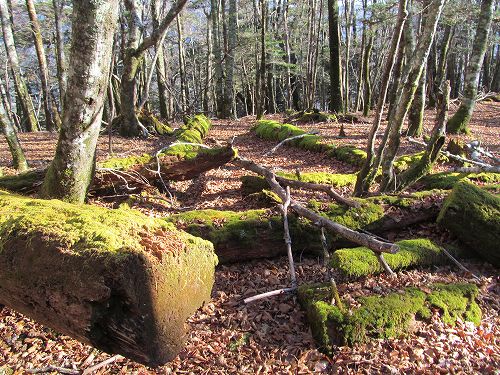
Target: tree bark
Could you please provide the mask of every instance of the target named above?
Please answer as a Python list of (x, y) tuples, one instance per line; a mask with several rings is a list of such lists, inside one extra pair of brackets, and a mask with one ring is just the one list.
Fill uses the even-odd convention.
[[(167, 89), (166, 82), (166, 74), (165, 63), (164, 48), (162, 42), (156, 46), (156, 52), (158, 55), (158, 59), (155, 67), (158, 89), (158, 94), (160, 114), (161, 118), (168, 119), (170, 115), (168, 107)], [(160, 23), (160, 8), (163, 2), (162, 0), (153, 0), (151, 5), (152, 9), (153, 26), (155, 30), (159, 27)]]
[(338, 0), (328, 0), (328, 13), (329, 35), (330, 57), (329, 74), (330, 72), (330, 102), (329, 109), (334, 112), (339, 113), (343, 112), (341, 81), (341, 69), (340, 46), (339, 14)]
[(73, 23), (73, 35), (78, 36), (72, 40), (70, 64), (72, 68), (69, 75), (68, 86), (65, 97), (63, 121), (54, 159), (50, 165), (42, 187), (42, 196), (49, 198), (56, 198), (72, 202), (84, 202), (89, 187), (92, 181), (95, 167), (95, 154), (98, 136), (100, 130), (103, 107), (106, 94), (110, 64), (112, 55), (113, 39), (118, 13), (118, 0), (111, 1), (99, 0), (91, 2), (80, 0), (74, 0), (73, 5), (73, 19), (79, 21)]
[(488, 36), (490, 31), (493, 15), (493, 10), (494, 0), (482, 0), (481, 5), (481, 10), (476, 30), (476, 34), (474, 39), (471, 57), (468, 64), (465, 79), (463, 96), (459, 109), (448, 122), (446, 131), (451, 134), (470, 133), (469, 127), (468, 127), (475, 105), (481, 69), (486, 51)]
[(18, 100), (19, 100), (19, 107), (22, 111), (24, 117), (23, 119), (26, 123), (24, 128), (30, 131), (39, 131), (39, 125), (35, 115), (35, 110), (22, 72), (20, 66), (17, 51), (15, 45), (11, 22), (9, 15), (9, 8), (6, 0), (0, 0), (0, 13), (2, 28), (4, 42), (10, 67), (12, 71)]
[(220, 0), (211, 0), (211, 14), (213, 39), (213, 50), (215, 73), (215, 92), (216, 112), (217, 116), (222, 118), (225, 111), (223, 77), (223, 67), (222, 52), (220, 40), (220, 28), (219, 24), (220, 16), (220, 9), (219, 4)]
[(8, 146), (12, 156), (14, 168), (21, 172), (25, 172), (28, 168), (28, 164), (22, 148), (18, 137), (17, 132), (13, 124), (5, 113), (4, 106), (0, 103), (0, 129), (4, 135), (6, 139)]
[[(237, 0), (229, 0), (228, 34), (228, 50), (225, 58), (226, 62), (225, 66), (226, 70), (226, 74), (224, 94), (224, 109), (223, 118), (230, 118), (234, 105), (234, 72), (237, 41), (238, 35), (237, 20), (238, 16), (237, 11)], [(235, 112), (232, 116), (236, 116)]]
[(61, 122), (57, 108), (57, 107), (53, 101), (50, 91), (49, 73), (47, 61), (44, 48), (41, 30), (36, 11), (35, 5), (33, 0), (26, 0), (27, 7), (30, 21), (30, 25), (32, 30), (35, 48), (38, 60), (40, 72), (40, 77), (42, 89), (42, 97), (45, 116), (45, 120), (46, 130), (53, 131), (60, 128)]
[(62, 107), (66, 87), (67, 75), (66, 63), (65, 59), (64, 46), (64, 42), (62, 32), (62, 23), (61, 21), (63, 5), (63, 1), (59, 0), (52, 0), (54, 13), (54, 14), (56, 45), (57, 74), (59, 86), (59, 94), (60, 106)]

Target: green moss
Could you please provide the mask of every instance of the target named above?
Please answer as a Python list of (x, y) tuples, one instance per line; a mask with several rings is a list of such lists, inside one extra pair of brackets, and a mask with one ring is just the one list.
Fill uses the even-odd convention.
[(356, 343), (363, 343), (373, 338), (383, 339), (403, 336), (411, 332), (414, 318), (429, 319), (431, 315), (430, 307), (437, 307), (442, 311), (443, 321), (448, 324), (453, 324), (459, 318), (471, 321), (476, 324), (480, 324), (481, 314), (480, 309), (475, 300), (478, 294), (478, 288), (472, 284), (454, 284), (450, 285), (436, 284), (430, 286), (430, 294), (414, 287), (410, 287), (399, 293), (392, 293), (385, 296), (374, 295), (359, 298), (360, 307), (355, 308), (351, 311), (343, 313), (337, 306), (330, 305), (327, 301), (330, 294), (328, 285), (300, 286), (298, 293), (299, 301), (302, 307), (306, 312), (315, 339), (321, 350), (331, 354), (334, 345), (352, 345)]
[(163, 123), (153, 114), (147, 111), (137, 112), (137, 116), (142, 125), (146, 127), (150, 132), (160, 135), (170, 135), (174, 132), (167, 124)]
[[(4, 240), (11, 235), (23, 235), (42, 234), (55, 239), (77, 253), (82, 252), (124, 252), (136, 249), (143, 249), (141, 242), (141, 233), (161, 230), (178, 232), (171, 224), (144, 215), (139, 212), (128, 209), (110, 210), (105, 208), (88, 205), (74, 205), (55, 200), (38, 200), (19, 196), (0, 191), (0, 239)], [(3, 246), (0, 242), (0, 252)]]
[(105, 161), (98, 163), (98, 168), (112, 169), (125, 170), (129, 169), (134, 166), (139, 165), (143, 165), (147, 164), (153, 160), (153, 156), (146, 154), (141, 155), (132, 155), (127, 157), (119, 158), (111, 158)]
[(426, 188), (433, 189), (452, 189), (458, 182), (463, 181), (487, 183), (500, 183), (500, 173), (490, 173), (486, 172), (480, 173), (470, 173), (448, 172), (441, 172), (443, 173), (430, 174), (424, 177), (421, 182)]
[[(384, 254), (384, 258), (392, 270), (396, 271), (412, 267), (447, 263), (449, 260), (443, 252), (441, 248), (428, 239), (413, 239), (396, 242), (400, 247), (400, 251), (395, 254)], [(339, 271), (344, 275), (350, 277), (358, 277), (384, 272), (376, 257), (372, 251), (364, 247), (358, 247), (358, 248), (340, 249), (333, 254), (331, 260), (331, 266)], [(462, 252), (457, 248), (450, 248), (447, 250), (455, 256), (460, 256)]]
[(43, 179), (45, 172), (44, 170), (33, 170), (25, 172), (14, 175), (8, 175), (0, 177), (0, 189), (3, 189), (17, 192), (26, 190), (28, 191), (33, 189), (35, 185), (39, 184)]
[(366, 201), (375, 203), (380, 204), (385, 204), (401, 208), (409, 208), (415, 205), (416, 201), (421, 200), (426, 198), (446, 194), (448, 193), (443, 190), (435, 189), (433, 190), (425, 190), (411, 193), (404, 196), (394, 195), (384, 195), (376, 196), (365, 198)]
[(343, 146), (337, 147), (330, 151), (330, 155), (335, 158), (339, 160), (355, 166), (362, 166), (366, 160), (367, 156), (366, 152), (362, 150), (350, 145)]
[(486, 260), (496, 266), (500, 266), (500, 253), (498, 244), (500, 243), (500, 197), (494, 195), (472, 184), (462, 181), (455, 184), (452, 193), (448, 196), (438, 217), (438, 223), (442, 226), (449, 230), (471, 249), (475, 251)]
[[(285, 253), (285, 248), (283, 238), (283, 225), (281, 216), (266, 210), (252, 210), (241, 212), (209, 210), (199, 210), (173, 215), (166, 220), (193, 235), (203, 238), (212, 242), (220, 259), (221, 263), (239, 261), (256, 257), (270, 257)], [(289, 223), (294, 251), (306, 251), (320, 254), (322, 249), (319, 230), (315, 228), (306, 220), (290, 215)]]
[[(292, 180), (299, 180), (305, 182), (319, 184), (326, 184), (331, 185), (336, 188), (351, 186), (355, 184), (357, 178), (356, 174), (334, 174), (321, 172), (301, 173), (299, 177), (295, 173), (277, 172), (275, 175)], [(239, 178), (242, 182), (242, 191), (244, 195), (247, 195), (259, 192), (269, 187), (269, 186), (264, 177), (258, 176), (251, 176), (247, 175)]]
[[(397, 173), (399, 173), (407, 170), (412, 165), (420, 160), (425, 153), (425, 151), (424, 151), (417, 153), (413, 154), (403, 155), (397, 158), (394, 163), (394, 167)], [(438, 158), (438, 162), (442, 162), (443, 163), (448, 162), (448, 158), (441, 154)]]

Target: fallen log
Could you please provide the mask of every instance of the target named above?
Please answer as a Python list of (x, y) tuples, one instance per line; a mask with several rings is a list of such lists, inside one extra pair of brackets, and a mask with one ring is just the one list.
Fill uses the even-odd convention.
[(214, 278), (214, 269), (217, 261), (212, 244), (183, 232), (162, 220), (148, 217), (136, 211), (127, 209), (113, 210), (87, 205), (74, 205), (54, 200), (38, 200), (0, 192), (0, 302), (58, 331), (109, 353), (120, 354), (149, 366), (158, 366), (174, 358), (183, 345), (185, 334), (185, 322), (204, 302), (209, 300)]
[(481, 189), (467, 182), (459, 182), (455, 186), (452, 192), (445, 202), (438, 218), (438, 223), (443, 227), (450, 231), (472, 250), (476, 252), (484, 259), (497, 267), (500, 266), (500, 198)]
[(414, 287), (407, 288), (399, 293), (392, 293), (384, 296), (378, 295), (366, 296), (358, 299), (359, 306), (343, 312), (337, 305), (331, 305), (331, 293), (330, 284), (305, 285), (298, 288), (298, 300), (305, 312), (315, 340), (320, 350), (331, 355), (335, 345), (353, 345), (357, 343), (364, 343), (372, 339), (396, 338), (410, 333), (416, 319), (429, 320), (432, 316), (431, 309), (440, 311), (441, 319), (448, 324), (453, 324), (459, 319), (470, 321), (479, 326), (482, 315), (479, 305), (475, 302), (480, 290), (475, 284), (460, 283), (456, 284), (434, 284), (421, 289)]
[[(438, 265), (449, 263), (449, 259), (441, 247), (427, 239), (411, 239), (397, 242), (401, 250), (396, 254), (388, 254), (384, 257), (390, 268), (394, 271), (420, 266)], [(340, 249), (335, 251), (331, 257), (331, 267), (340, 272), (343, 276), (353, 278), (384, 272), (384, 271), (373, 252), (366, 248), (358, 247), (359, 248)], [(449, 247), (449, 251), (454, 257), (458, 257), (464, 254), (464, 251), (456, 247)]]

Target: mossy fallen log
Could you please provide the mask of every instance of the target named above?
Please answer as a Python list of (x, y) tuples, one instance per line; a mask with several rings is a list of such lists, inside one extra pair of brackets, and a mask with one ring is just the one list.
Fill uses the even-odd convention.
[[(150, 134), (165, 135), (171, 135), (173, 132), (172, 128), (167, 124), (161, 121), (152, 113), (146, 110), (143, 110), (135, 112), (139, 121), (145, 128)], [(122, 115), (117, 115), (113, 120), (111, 125), (114, 130), (120, 128), (123, 117)]]
[(438, 189), (451, 190), (459, 181), (474, 182), (478, 182), (490, 184), (500, 183), (500, 173), (485, 172), (479, 173), (471, 173), (449, 172), (442, 172), (440, 173), (430, 174), (424, 177), (420, 182), (426, 189)]
[(293, 113), (286, 119), (287, 124), (288, 123), (296, 122), (294, 123), (310, 123), (331, 122), (336, 122), (338, 117), (334, 114), (330, 114), (325, 112), (322, 112), (317, 109), (308, 109), (310, 110), (301, 111)]
[(329, 153), (329, 155), (339, 160), (355, 166), (361, 167), (364, 163), (367, 157), (367, 155), (365, 151), (350, 145), (340, 146), (332, 149)]
[[(181, 144), (175, 144), (159, 153), (158, 157), (153, 154), (134, 155), (120, 158), (111, 158), (105, 161), (98, 163), (96, 176), (90, 189), (95, 193), (108, 192), (110, 188), (114, 191), (124, 185), (127, 191), (137, 191), (148, 185), (163, 189), (163, 181), (174, 180), (186, 180), (191, 179), (210, 169), (216, 168), (229, 162), (236, 156), (236, 150), (231, 147), (219, 147), (211, 149), (206, 149), (197, 145), (202, 143), (211, 126), (210, 120), (203, 115), (197, 115), (188, 119), (185, 125), (175, 131), (175, 142)], [(36, 193), (45, 176), (46, 170), (35, 170), (13, 176), (0, 177), (0, 189), (26, 194)]]
[[(292, 173), (280, 172), (276, 172), (277, 176), (293, 180), (297, 180), (310, 183), (330, 185), (335, 188), (339, 188), (354, 185), (356, 181), (356, 174), (334, 174), (321, 172), (301, 173), (299, 175)], [(269, 185), (263, 177), (246, 175), (241, 177), (243, 195), (248, 195), (260, 192), (265, 189), (269, 189)]]
[[(281, 215), (277, 214), (270, 210), (263, 209), (240, 212), (208, 210), (190, 211), (170, 216), (167, 220), (189, 233), (210, 241), (214, 244), (215, 251), (221, 263), (230, 263), (239, 262), (262, 258), (270, 258), (286, 254), (286, 249), (283, 237), (283, 224)], [(321, 254), (322, 248), (320, 237), (320, 231), (313, 226), (306, 220), (290, 215), (289, 224), (294, 250), (300, 253), (304, 252), (308, 253)]]
[(438, 218), (438, 223), (443, 227), (450, 231), (472, 250), (478, 253), (481, 257), (495, 266), (500, 267), (500, 197), (494, 195), (467, 182), (459, 182), (455, 186), (445, 202)]
[[(400, 248), (398, 253), (384, 255), (384, 259), (393, 271), (396, 271), (418, 266), (424, 266), (444, 264), (449, 262), (449, 258), (445, 255), (440, 246), (427, 239), (412, 239), (400, 241), (396, 243)], [(340, 249), (335, 251), (331, 257), (331, 266), (343, 275), (347, 277), (360, 277), (385, 272), (372, 250), (362, 247), (356, 248)], [(448, 247), (447, 251), (456, 258), (462, 256), (464, 251), (456, 247)]]
[(440, 310), (442, 320), (447, 324), (453, 325), (457, 319), (462, 319), (479, 325), (481, 320), (481, 311), (476, 301), (479, 291), (477, 286), (473, 284), (458, 284), (436, 284), (426, 287), (425, 291), (415, 287), (410, 287), (399, 293), (392, 293), (385, 296), (375, 295), (363, 297), (358, 299), (360, 306), (349, 311), (342, 310), (337, 306), (330, 304), (331, 298), (331, 292), (329, 284), (306, 285), (299, 288), (298, 293), (299, 301), (306, 314), (315, 340), (320, 349), (330, 355), (335, 345), (353, 345), (357, 343), (364, 343), (372, 339), (396, 338), (407, 335), (412, 332), (412, 322), (416, 319), (427, 320), (432, 316), (431, 308)]
[(149, 366), (157, 366), (174, 358), (183, 345), (186, 319), (210, 297), (217, 260), (210, 243), (181, 231), (163, 220), (148, 217), (136, 211), (127, 209), (113, 210), (87, 205), (74, 205), (57, 201), (36, 200), (0, 191), (0, 302), (60, 332), (110, 353), (117, 353)]

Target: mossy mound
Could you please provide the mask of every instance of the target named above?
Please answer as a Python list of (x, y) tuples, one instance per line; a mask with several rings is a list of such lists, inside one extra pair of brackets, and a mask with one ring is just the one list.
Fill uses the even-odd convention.
[(129, 209), (112, 210), (88, 205), (74, 205), (55, 200), (38, 200), (0, 192), (0, 268), (0, 302), (29, 316), (59, 331), (107, 352), (120, 354), (144, 364), (156, 366), (174, 358), (182, 347), (185, 335), (185, 321), (205, 301), (209, 300), (214, 278), (214, 271), (217, 259), (209, 242), (180, 231), (163, 220), (155, 219)]
[(299, 288), (298, 295), (300, 304), (305, 311), (315, 339), (321, 351), (331, 354), (333, 349), (334, 345), (350, 345), (366, 342), (371, 339), (383, 339), (404, 336), (411, 332), (414, 319), (428, 319), (431, 315), (431, 309), (436, 308), (440, 310), (442, 318), (445, 323), (453, 325), (460, 318), (480, 325), (481, 311), (476, 301), (479, 291), (474, 284), (433, 284), (425, 291), (412, 287), (406, 289), (400, 293), (394, 293), (384, 296), (374, 295), (357, 299), (361, 306), (350, 311), (343, 311), (338, 307), (329, 304), (331, 292), (329, 285), (306, 285)]
[(444, 189), (448, 190), (453, 188), (459, 181), (478, 182), (485, 183), (489, 184), (500, 183), (500, 173), (492, 173), (488, 172), (478, 173), (471, 173), (449, 172), (443, 172), (439, 173), (426, 175), (420, 182), (427, 188), (430, 189)]
[(458, 182), (454, 187), (452, 192), (446, 200), (438, 218), (438, 223), (443, 227), (449, 230), (471, 249), (478, 253), (482, 258), (500, 268), (500, 197), (494, 195), (467, 182)]
[(320, 143), (321, 137), (317, 135), (306, 135), (307, 132), (291, 124), (282, 124), (273, 120), (260, 120), (253, 129), (259, 138), (270, 140), (281, 141), (296, 136), (305, 135), (306, 136), (288, 142), (289, 145), (311, 151), (325, 151), (333, 148), (333, 146)]
[(14, 175), (6, 175), (0, 177), (0, 189), (16, 192), (31, 193), (36, 190), (43, 180), (46, 170), (29, 170), (31, 171), (24, 172)]
[[(221, 263), (229, 263), (261, 258), (267, 258), (285, 254), (286, 250), (283, 238), (283, 224), (281, 215), (277, 215), (267, 210), (253, 210), (241, 212), (208, 210), (198, 210), (173, 215), (166, 220), (193, 235), (203, 238), (212, 242)], [(321, 252), (320, 232), (306, 220), (290, 215), (289, 224), (292, 240), (292, 246), (295, 251), (300, 252), (304, 251), (317, 254)]]
[(338, 160), (342, 161), (355, 166), (361, 167), (366, 160), (367, 156), (366, 152), (362, 150), (350, 145), (342, 146), (335, 148), (329, 152), (330, 155)]
[[(384, 254), (384, 258), (393, 271), (419, 266), (424, 266), (448, 263), (449, 259), (443, 252), (441, 247), (427, 239), (413, 239), (396, 242), (400, 248), (399, 252), (395, 254)], [(333, 254), (331, 260), (331, 266), (347, 277), (359, 277), (384, 272), (384, 271), (373, 252), (369, 249), (364, 247), (340, 249)], [(454, 247), (447, 250), (457, 258), (464, 252)]]
[(143, 126), (151, 133), (161, 135), (171, 135), (173, 132), (172, 128), (169, 125), (162, 122), (152, 113), (148, 111), (144, 110), (137, 113), (138, 119)]
[[(331, 185), (336, 188), (340, 188), (348, 186), (353, 186), (356, 182), (357, 174), (335, 174), (320, 172), (301, 173), (298, 175), (293, 173), (277, 172), (275, 175), (292, 180), (297, 180), (309, 183)], [(269, 189), (269, 186), (264, 177), (247, 175), (240, 177), (242, 184), (242, 191), (244, 195), (247, 195), (259, 192), (265, 189)]]
[(338, 121), (336, 115), (327, 113), (326, 112), (322, 112), (317, 109), (311, 109), (307, 110), (293, 113), (293, 112), (289, 114), (289, 118), (287, 118), (286, 122), (309, 123), (332, 122)]

